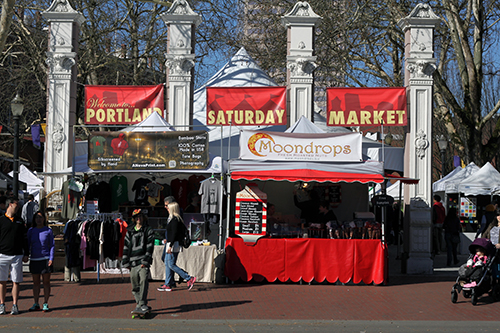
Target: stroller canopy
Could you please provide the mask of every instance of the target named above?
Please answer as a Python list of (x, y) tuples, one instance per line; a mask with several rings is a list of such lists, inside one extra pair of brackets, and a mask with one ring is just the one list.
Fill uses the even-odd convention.
[(475, 254), (476, 252), (476, 247), (479, 246), (483, 247), (486, 251), (485, 255), (494, 255), (495, 253), (495, 248), (493, 244), (491, 243), (489, 239), (483, 238), (477, 238), (469, 245), (469, 249), (470, 253)]

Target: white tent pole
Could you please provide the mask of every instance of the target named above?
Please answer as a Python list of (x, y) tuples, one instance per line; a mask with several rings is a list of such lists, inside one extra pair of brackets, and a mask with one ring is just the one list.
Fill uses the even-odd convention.
[(226, 178), (227, 184), (227, 191), (226, 195), (227, 199), (227, 206), (226, 225), (225, 238), (224, 247), (225, 249), (225, 243), (227, 239), (229, 234), (230, 218), (230, 206), (231, 200), (230, 202), (231, 196), (230, 197), (231, 187), (231, 176), (229, 172), (228, 173)]
[(229, 142), (228, 140), (228, 160), (231, 159), (231, 154), (230, 150), (231, 146), (232, 127), (232, 122), (229, 122), (229, 127), (230, 125), (229, 129), (230, 127), (228, 138)]
[(219, 251), (222, 247), (223, 227), (223, 193), (224, 187), (223, 178), (224, 174), (223, 163), (223, 143), (222, 145), (223, 139), (223, 129), (221, 124), (221, 158), (220, 185), (220, 199), (219, 216), (220, 214), (219, 221)]

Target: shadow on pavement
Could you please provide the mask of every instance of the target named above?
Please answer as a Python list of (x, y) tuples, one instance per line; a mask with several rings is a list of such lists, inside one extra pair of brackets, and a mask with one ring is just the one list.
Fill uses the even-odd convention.
[(185, 313), (202, 309), (213, 309), (233, 306), (246, 304), (253, 302), (250, 300), (245, 300), (241, 301), (229, 301), (215, 302), (201, 303), (187, 304), (181, 305), (177, 307), (172, 308), (160, 309), (153, 311), (158, 314), (170, 314)]

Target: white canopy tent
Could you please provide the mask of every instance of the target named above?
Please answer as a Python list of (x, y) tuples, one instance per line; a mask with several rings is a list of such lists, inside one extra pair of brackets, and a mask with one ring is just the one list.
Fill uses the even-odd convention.
[(495, 188), (500, 186), (500, 174), (488, 161), (482, 168), (473, 174), (461, 181), (458, 185), (458, 192), (462, 193), (466, 196), (491, 195)]
[(457, 166), (455, 169), (442, 178), (437, 181), (433, 183), (433, 191), (434, 193), (439, 192), (444, 192), (445, 190), (445, 186), (447, 181), (449, 180), (455, 175), (462, 170), (462, 167), (461, 166)]
[[(43, 180), (41, 179), (24, 165), (20, 164), (19, 181), (26, 183), (26, 191), (30, 194), (34, 195), (35, 200), (39, 201), (39, 194), (43, 187)], [(7, 174), (11, 177), (13, 177), (13, 170)]]
[(444, 185), (446, 194), (458, 193), (458, 184), (462, 181), (478, 171), (479, 171), (480, 168), (473, 162), (472, 162), (464, 168), (448, 179), (446, 181)]

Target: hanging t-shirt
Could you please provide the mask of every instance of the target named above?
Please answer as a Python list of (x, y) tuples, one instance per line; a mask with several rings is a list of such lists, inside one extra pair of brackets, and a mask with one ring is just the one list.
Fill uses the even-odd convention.
[(82, 193), (77, 191), (71, 190), (69, 186), (70, 180), (66, 180), (63, 184), (61, 191), (61, 195), (63, 199), (63, 202), (61, 214), (62, 218), (68, 219), (72, 219), (76, 218), (79, 208), (80, 200), (81, 202)]
[(111, 198), (111, 208), (113, 212), (119, 209), (119, 205), (129, 202), (128, 195), (128, 181), (126, 177), (120, 175), (116, 175), (111, 178), (109, 183), (111, 188), (112, 197)]
[(149, 182), (150, 184), (150, 180), (146, 178), (138, 178), (134, 183), (133, 188), (132, 186), (132, 191), (135, 191), (135, 198), (134, 200), (136, 205), (148, 205), (148, 198), (147, 191), (146, 187)]
[(200, 184), (204, 179), (205, 181), (206, 177), (202, 175), (200, 175), (192, 174), (188, 179), (189, 184), (188, 193), (194, 192), (198, 192), (199, 190)]
[(201, 195), (201, 207), (200, 212), (203, 214), (211, 213), (214, 214), (219, 214), (220, 212), (221, 181), (214, 178), (210, 178), (200, 183), (200, 188), (198, 193)]
[(160, 200), (160, 193), (163, 188), (163, 186), (154, 181), (152, 181), (146, 185), (146, 187), (148, 198), (148, 202), (149, 202), (151, 206), (155, 206)]
[(181, 179), (177, 178), (173, 180), (172, 179), (171, 184), (172, 194), (175, 198), (181, 208), (185, 208), (187, 206), (188, 202), (187, 197), (189, 185), (189, 183), (187, 179)]
[(112, 201), (112, 194), (110, 185), (107, 182), (101, 181), (97, 183), (91, 184), (87, 190), (86, 195), (86, 200), (98, 200), (99, 213), (110, 213), (112, 208), (111, 199)]
[(160, 192), (160, 202), (164, 202), (164, 199), (167, 197), (172, 195), (171, 186), (168, 184), (161, 184), (163, 188)]
[(92, 149), (92, 153), (95, 154), (100, 154), (104, 153), (104, 145), (106, 141), (106, 140), (104, 137), (100, 136), (93, 136), (90, 141)]

